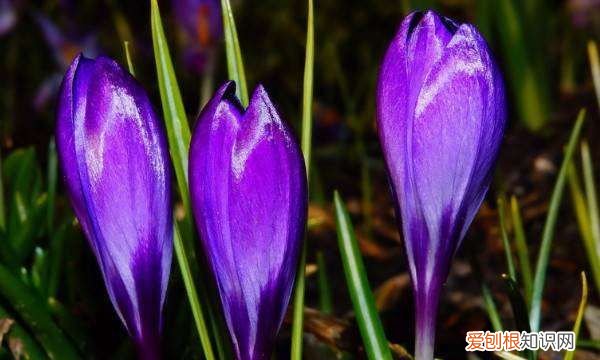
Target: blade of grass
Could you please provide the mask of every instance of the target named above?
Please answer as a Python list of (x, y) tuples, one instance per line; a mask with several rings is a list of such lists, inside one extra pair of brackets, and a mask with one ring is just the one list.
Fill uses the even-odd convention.
[(522, 357), (508, 352), (503, 351), (501, 352), (495, 352), (494, 354), (498, 357), (502, 359), (509, 360), (526, 360), (526, 359)]
[(129, 71), (133, 77), (136, 77), (136, 75), (131, 55), (130, 46), (129, 47), (130, 42), (128, 41), (123, 41), (123, 44), (126, 61), (128, 68)]
[(47, 178), (47, 191), (48, 195), (47, 200), (47, 226), (48, 234), (51, 234), (53, 229), (55, 206), (56, 193), (57, 179), (57, 158), (56, 147), (54, 139), (52, 138), (49, 143), (48, 150)]
[(551, 247), (558, 215), (558, 211), (560, 206), (567, 176), (568, 168), (574, 153), (576, 145), (578, 142), (585, 117), (585, 110), (581, 109), (573, 129), (566, 149), (565, 154), (551, 198), (548, 213), (543, 231), (541, 244), (534, 278), (530, 314), (531, 330), (535, 332), (539, 331), (540, 326), (541, 308), (541, 304)]
[[(523, 297), (519, 290), (516, 282), (506, 274), (502, 274), (502, 278), (504, 279), (512, 309), (515, 322), (518, 331), (523, 332), (531, 332), (530, 323), (527, 306)], [(534, 360), (536, 355), (533, 351), (525, 350), (523, 352), (529, 360)]]
[(596, 245), (591, 232), (589, 215), (581, 185), (575, 166), (572, 163), (569, 169), (569, 185), (572, 203), (574, 208), (579, 230), (582, 238), (582, 240), (593, 276), (596, 288), (600, 293), (600, 259), (598, 258)]
[(2, 159), (2, 155), (0, 151), (0, 231), (4, 231), (6, 228), (6, 223), (5, 206), (4, 195), (3, 176), (3, 172), (2, 170), (3, 166)]
[(229, 0), (221, 0), (225, 46), (228, 70), (229, 78), (236, 82), (236, 93), (241, 102), (244, 106), (248, 106), (248, 95), (246, 79), (243, 61), (234, 18), (232, 8)]
[(390, 350), (384, 334), (383, 328), (376, 309), (374, 298), (367, 279), (366, 270), (364, 266), (352, 224), (346, 208), (338, 192), (334, 191), (334, 201), (336, 224), (339, 248), (347, 284), (351, 298), (358, 325), (367, 355), (369, 359), (392, 359)]
[[(164, 32), (157, 0), (151, 0), (151, 20), (152, 36), (155, 59), (160, 95), (167, 132), (170, 154), (172, 159), (181, 198), (183, 203), (186, 216), (184, 223), (184, 239), (189, 239), (193, 232), (191, 220), (191, 211), (188, 184), (188, 154), (191, 135), (178, 84), (175, 75), (172, 62)], [(193, 247), (187, 246), (186, 251), (192, 251)]]
[[(310, 179), (312, 124), (313, 83), (314, 71), (314, 11), (313, 0), (308, 0), (308, 8), (305, 59), (302, 108), (302, 126), (301, 145), (304, 158), (307, 177), (307, 183)], [(307, 240), (305, 235), (303, 243), (295, 281), (293, 307), (293, 319), (291, 341), (291, 352), (290, 356), (292, 360), (302, 360), (302, 354), (303, 327), (304, 317), (305, 287), (305, 268), (306, 264)], [(228, 0), (223, 1), (228, 3)]]
[(503, 330), (502, 322), (489, 287), (484, 283), (482, 283), (482, 294), (484, 302), (485, 308), (494, 331), (498, 332)]
[(331, 314), (333, 306), (331, 291), (329, 286), (329, 282), (326, 268), (326, 264), (324, 256), (322, 250), (317, 253), (318, 277), (319, 301), (319, 305), (321, 312), (327, 314)]
[(204, 352), (205, 358), (208, 360), (214, 360), (215, 358), (208, 330), (200, 304), (190, 267), (185, 253), (185, 249), (176, 220), (174, 220), (174, 247), (186, 291), (199, 336)]
[(600, 62), (599, 58), (597, 45), (595, 41), (592, 40), (588, 42), (588, 55), (590, 63), (590, 67), (591, 69), (593, 82), (595, 89), (598, 105), (600, 109)]
[(598, 205), (597, 196), (593, 172), (593, 167), (589, 147), (586, 141), (582, 141), (581, 148), (583, 175), (589, 218), (590, 227), (596, 250), (596, 254), (600, 257), (600, 213)]
[[(581, 273), (582, 289), (581, 298), (576, 319), (572, 330), (575, 334), (575, 339), (576, 343), (579, 336), (582, 321), (587, 303), (588, 291), (587, 280), (584, 272)], [(575, 350), (571, 351), (567, 351), (565, 355), (564, 360), (572, 360), (575, 354)]]
[[(151, 23), (153, 43), (159, 88), (168, 137), (169, 148), (181, 197), (186, 215), (182, 222), (184, 237), (177, 231), (176, 243), (180, 248), (176, 249), (177, 259), (180, 267), (189, 270), (189, 276), (188, 285), (192, 283), (192, 275), (196, 265), (195, 247), (193, 243), (193, 228), (191, 218), (191, 210), (188, 186), (188, 154), (191, 135), (178, 84), (175, 75), (172, 62), (162, 24), (159, 8), (156, 0), (151, 0)], [(187, 286), (186, 292), (194, 312), (202, 314), (196, 288)], [(205, 324), (201, 332), (199, 331), (206, 357), (214, 357), (212, 349), (208, 347), (211, 343), (205, 339), (208, 333)], [(220, 344), (223, 340), (219, 333), (213, 333), (215, 341)], [(211, 320), (216, 316), (207, 305), (207, 313)]]
[(34, 335), (46, 352), (49, 358), (54, 359), (78, 359), (79, 357), (73, 345), (66, 339), (65, 335), (54, 322), (47, 310), (46, 304), (33, 292), (7, 269), (2, 265), (0, 265), (0, 294), (12, 307), (19, 315), (31, 330)]
[(522, 280), (525, 294), (524, 293), (525, 300), (528, 305), (531, 303), (532, 283), (532, 275), (528, 248), (524, 229), (522, 221), (518, 202), (515, 196), (511, 196), (511, 215), (514, 231), (515, 239), (515, 243), (519, 260)]
[(507, 264), (508, 272), (512, 280), (516, 282), (516, 273), (512, 257), (511, 248), (506, 229), (505, 216), (506, 211), (505, 206), (505, 201), (501, 196), (497, 200), (497, 207), (499, 222), (499, 226), (505, 254)]

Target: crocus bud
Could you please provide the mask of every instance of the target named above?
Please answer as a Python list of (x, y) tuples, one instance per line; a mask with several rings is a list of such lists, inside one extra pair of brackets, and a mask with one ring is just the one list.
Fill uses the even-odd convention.
[(263, 87), (258, 85), (252, 96), (248, 107), (245, 111), (235, 96), (234, 83), (227, 83), (219, 89), (200, 115), (192, 137), (189, 168), (191, 197), (195, 217), (205, 251), (217, 282), (226, 321), (238, 360), (269, 359), (289, 301), (294, 280), (307, 213), (307, 193), (306, 174), (302, 154), (290, 129), (282, 120)]
[(505, 122), (505, 98), (502, 77), (485, 41), (475, 27), (469, 24), (461, 24), (430, 11), (413, 13), (407, 16), (389, 47), (380, 70), (377, 93), (377, 108), (378, 130), (402, 227), (413, 286), (416, 310), (416, 358), (420, 360), (432, 359), (435, 333), (435, 323), (441, 288), (447, 277), (452, 259), (486, 194), (504, 130)]
[(59, 160), (72, 206), (99, 264), (113, 306), (136, 344), (142, 359), (158, 359), (162, 313), (170, 270), (172, 246), (171, 172), (165, 137), (158, 119), (145, 92), (132, 76), (114, 61), (106, 57), (99, 57), (94, 60), (78, 55), (70, 66), (62, 83), (58, 107), (56, 136)]

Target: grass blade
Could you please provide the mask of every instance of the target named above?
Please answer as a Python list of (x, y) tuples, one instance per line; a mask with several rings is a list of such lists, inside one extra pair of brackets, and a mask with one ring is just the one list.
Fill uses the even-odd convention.
[(0, 155), (0, 231), (4, 231), (6, 228), (5, 203), (4, 196), (3, 173), (2, 168), (3, 168), (1, 152)]
[(598, 104), (600, 109), (600, 63), (597, 46), (596, 42), (592, 40), (588, 42), (588, 54), (592, 76)]
[(502, 322), (489, 287), (484, 283), (482, 283), (482, 294), (486, 311), (492, 326), (492, 329), (497, 332), (503, 330)]
[(373, 295), (368, 282), (365, 269), (348, 212), (337, 190), (334, 194), (334, 201), (336, 224), (338, 238), (338, 242), (348, 288), (350, 294), (359, 328), (364, 344), (365, 350), (369, 359), (392, 359), (388, 344), (384, 334), (383, 328), (376, 309)]
[(324, 256), (322, 251), (317, 252), (318, 278), (319, 300), (319, 305), (321, 312), (327, 314), (331, 314), (333, 306), (332, 297), (326, 268), (326, 264)]
[(54, 139), (51, 139), (49, 143), (48, 150), (47, 178), (47, 223), (48, 233), (51, 234), (53, 229), (53, 225), (55, 208), (56, 193), (57, 181), (57, 158), (56, 147)]
[(587, 203), (591, 233), (595, 246), (597, 255), (600, 256), (600, 213), (598, 205), (597, 196), (593, 172), (593, 167), (589, 147), (586, 141), (583, 141), (581, 145), (582, 167), (583, 169), (584, 181)]
[[(310, 179), (312, 124), (313, 85), (314, 69), (314, 11), (313, 0), (308, 0), (307, 30), (306, 39), (305, 64), (303, 88), (302, 113), (302, 126), (301, 145), (304, 157), (307, 176), (307, 179)], [(303, 244), (294, 287), (293, 316), (291, 347), (291, 360), (302, 360), (303, 325), (305, 293), (306, 239), (305, 237)], [(223, 0), (223, 2), (228, 2), (228, 0)]]
[(600, 260), (597, 254), (597, 248), (592, 235), (590, 224), (590, 218), (586, 204), (585, 197), (582, 190), (581, 185), (575, 166), (571, 164), (568, 175), (569, 179), (569, 184), (571, 199), (575, 212), (576, 218), (584, 247), (594, 279), (596, 288), (600, 293)]
[(158, 6), (157, 0), (151, 0), (151, 29), (160, 95), (168, 137), (169, 149), (175, 171), (178, 186), (186, 215), (184, 234), (188, 235), (193, 233), (192, 229), (190, 200), (188, 186), (188, 154), (191, 135), (178, 84), (175, 75), (171, 58), (165, 36)]
[(512, 257), (511, 248), (506, 228), (505, 217), (505, 211), (506, 213), (505, 205), (505, 201), (501, 196), (497, 200), (497, 208), (499, 220), (499, 225), (507, 264), (508, 271), (510, 276), (513, 281), (516, 281), (516, 273)]
[(189, 263), (185, 253), (185, 248), (183, 242), (176, 220), (174, 220), (174, 244), (175, 254), (177, 258), (182, 277), (189, 301), (199, 336), (204, 352), (205, 358), (208, 360), (214, 360), (215, 358), (208, 330), (200, 304)]
[(524, 295), (527, 304), (531, 304), (532, 282), (532, 275), (528, 248), (518, 202), (515, 196), (511, 196), (511, 215), (514, 231), (515, 239), (515, 243), (519, 260), (522, 280), (525, 294)]
[(128, 41), (124, 41), (123, 43), (124, 51), (126, 59), (126, 62), (128, 66), (128, 69), (130, 73), (133, 77), (136, 77), (136, 75), (131, 55), (130, 46), (129, 47), (130, 42)]
[(52, 359), (77, 359), (79, 357), (75, 349), (52, 319), (50, 314), (46, 311), (47, 307), (45, 303), (31, 290), (2, 265), (0, 265), (0, 293), (7, 301), (32, 331), (35, 337), (47, 353), (48, 357)]
[[(582, 321), (587, 303), (588, 291), (587, 281), (584, 271), (581, 274), (582, 287), (582, 291), (580, 303), (578, 309), (577, 317), (572, 330), (575, 334), (575, 339), (576, 343), (579, 336)], [(573, 360), (575, 354), (575, 350), (571, 351), (567, 351), (565, 355), (564, 360)]]
[(236, 82), (236, 93), (241, 102), (244, 106), (248, 106), (248, 95), (246, 79), (244, 67), (234, 18), (232, 8), (229, 0), (221, 0), (225, 46), (229, 78)]
[[(519, 290), (515, 281), (507, 275), (503, 273), (502, 277), (504, 280), (507, 287), (507, 291), (511, 305), (517, 330), (521, 332), (531, 332), (530, 323), (527, 306), (523, 297)], [(534, 352), (529, 350), (522, 351), (529, 360), (534, 360), (535, 356)]]
[(560, 206), (565, 185), (567, 178), (568, 169), (579, 138), (585, 117), (585, 110), (581, 109), (573, 129), (566, 149), (565, 154), (551, 198), (548, 213), (543, 231), (541, 244), (535, 274), (533, 285), (530, 314), (531, 330), (535, 332), (539, 331), (540, 326), (541, 308), (541, 304), (551, 247), (558, 215), (558, 211)]

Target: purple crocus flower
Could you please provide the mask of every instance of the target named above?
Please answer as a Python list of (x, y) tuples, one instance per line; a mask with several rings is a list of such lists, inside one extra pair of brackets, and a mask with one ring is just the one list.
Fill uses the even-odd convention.
[(166, 141), (159, 121), (144, 90), (129, 73), (111, 59), (101, 56), (94, 60), (78, 55), (71, 64), (62, 82), (58, 107), (56, 136), (59, 158), (69, 196), (76, 215), (98, 261), (113, 306), (138, 347), (141, 359), (158, 359), (162, 315), (172, 256), (172, 240), (171, 173)]
[(461, 24), (430, 11), (412, 13), (406, 17), (387, 51), (379, 73), (377, 96), (377, 113), (379, 134), (403, 231), (413, 285), (416, 310), (416, 360), (432, 359), (437, 309), (442, 286), (449, 272), (451, 261), (486, 194), (504, 130), (506, 113), (503, 81), (499, 70), (485, 41), (475, 27), (469, 24)]
[(204, 247), (217, 282), (228, 328), (231, 335), (237, 359), (242, 360), (269, 359), (290, 298), (307, 214), (307, 188), (304, 161), (299, 147), (288, 126), (283, 122), (263, 86), (258, 86), (252, 96), (248, 108), (244, 110), (235, 96), (235, 85), (231, 82), (221, 87), (200, 114), (191, 142), (189, 171), (193, 210)]
[(214, 47), (221, 37), (223, 33), (221, 8), (219, 0), (173, 0), (174, 13), (177, 21), (183, 30), (185, 43), (184, 54), (184, 60), (186, 65), (192, 70), (198, 73), (202, 73), (209, 64), (212, 59)]

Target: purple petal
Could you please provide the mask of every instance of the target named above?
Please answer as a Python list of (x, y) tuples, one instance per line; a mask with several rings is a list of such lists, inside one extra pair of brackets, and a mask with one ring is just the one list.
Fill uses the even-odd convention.
[(229, 83), (220, 88), (201, 114), (193, 135), (190, 153), (190, 183), (195, 217), (201, 237), (217, 281), (227, 323), (238, 359), (265, 359), (269, 357), (290, 298), (307, 212), (306, 176), (301, 151), (289, 128), (281, 119), (264, 89), (260, 85), (255, 91), (245, 113), (235, 97), (233, 84)]
[(388, 49), (380, 71), (377, 98), (378, 129), (402, 225), (415, 295), (418, 328), (417, 357), (425, 359), (432, 357), (436, 313), (441, 287), (447, 276), (452, 258), (475, 215), (486, 193), (503, 134), (505, 122), (505, 106), (503, 80), (484, 40), (474, 27), (466, 24), (460, 25), (429, 10), (428, 12), (410, 14), (403, 22), (398, 33)]
[(172, 215), (170, 195), (170, 166), (164, 134), (147, 96), (139, 84), (113, 60), (103, 57), (92, 60), (79, 55), (71, 64), (61, 86), (57, 125), (57, 144), (61, 167), (73, 207), (100, 265), (111, 301), (130, 334), (143, 349), (157, 349), (160, 334), (162, 306), (164, 302), (170, 269), (172, 246)]

